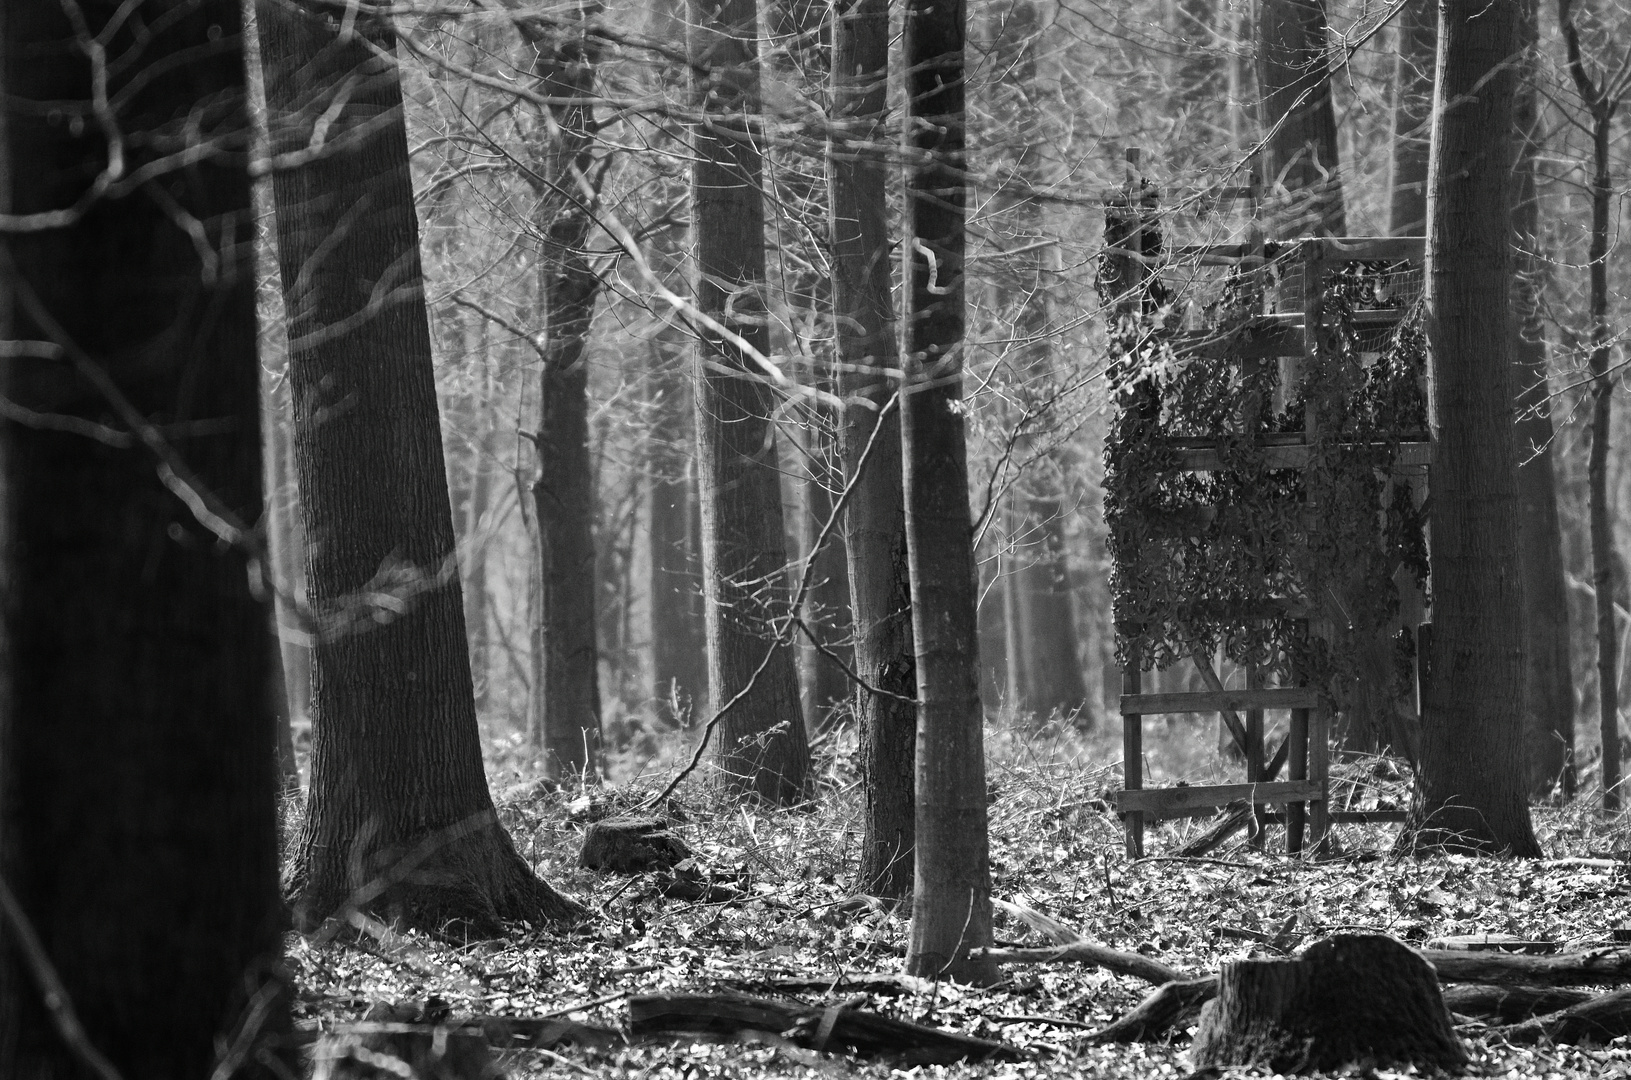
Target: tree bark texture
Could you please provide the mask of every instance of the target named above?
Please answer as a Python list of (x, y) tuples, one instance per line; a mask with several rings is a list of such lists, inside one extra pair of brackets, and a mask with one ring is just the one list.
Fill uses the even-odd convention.
[(835, 352), (845, 412), (840, 438), (846, 481), (855, 485), (843, 524), (850, 576), (857, 672), (870, 688), (855, 689), (864, 795), (863, 834), (857, 877), (859, 887), (871, 894), (898, 899), (911, 894), (914, 870), (916, 685), (902, 472), (899, 411), (893, 407), (897, 389), (886, 372), (898, 366), (891, 279), (884, 121), (888, 72), (889, 16), (887, 0), (850, 0), (833, 8), (832, 119), (834, 130), (827, 163), (830, 197)]
[(1608, 476), (1613, 390), (1618, 380), (1609, 371), (1612, 334), (1609, 325), (1608, 260), (1613, 194), (1611, 163), (1612, 124), (1620, 100), (1609, 93), (1610, 74), (1603, 72), (1594, 80), (1586, 68), (1578, 32), (1573, 21), (1572, 0), (1559, 0), (1558, 13), (1566, 44), (1569, 71), (1589, 117), (1593, 144), (1589, 254), (1591, 341), (1588, 366), (1592, 379), (1591, 444), (1588, 459), (1588, 498), (1598, 655), (1602, 806), (1605, 813), (1617, 812), (1622, 805), (1620, 743), (1618, 716), (1618, 631), (1614, 610), (1614, 567), (1618, 560), (1609, 503)]
[(1389, 187), (1389, 232), (1396, 236), (1422, 235), (1425, 229), (1432, 96), (1437, 44), (1437, 0), (1410, 0), (1397, 17), (1397, 40), (1393, 84), (1393, 108)]
[(308, 587), (320, 637), (313, 656), (314, 733), (310, 795), (291, 884), (297, 922), (306, 928), (359, 906), (432, 930), (454, 921), (480, 933), (498, 932), (502, 921), (566, 922), (580, 911), (533, 875), (496, 819), (482, 764), (437, 409), (399, 83), (389, 29), (366, 21), (342, 35), (336, 15), (274, 0), (262, 9), (263, 53), (276, 149), (287, 151), (308, 147), (314, 121), (325, 119), (328, 151), (276, 176), (280, 258), (290, 332), (297, 470), (308, 545)]
[[(774, 392), (750, 355), (723, 337), (706, 330), (700, 336), (696, 392), (710, 688), (717, 708), (746, 692), (718, 726), (715, 762), (728, 792), (750, 792), (781, 806), (802, 800), (809, 779), (809, 748), (801, 713), (794, 649), (782, 632), (791, 605), (785, 582), (786, 545), (772, 417)], [(769, 329), (764, 301), (765, 265), (762, 163), (758, 143), (757, 17), (753, 0), (690, 0), (687, 34), (694, 104), (708, 119), (693, 128), (693, 235), (697, 273), (697, 306), (764, 355), (769, 352)]]
[[(123, 140), (125, 177), (156, 170), (126, 196), (96, 198), (61, 226), (0, 239), (0, 339), (53, 344), (55, 356), (11, 355), (2, 368), (8, 416), (0, 430), (0, 869), (94, 1047), (127, 1080), (208, 1076), (241, 1022), (262, 1033), (287, 1031), (287, 1005), (275, 974), (281, 962), (274, 713), (266, 691), (273, 652), (266, 605), (251, 594), (244, 550), (262, 498), (253, 254), (240, 10), (235, 0), (80, 3), (78, 33), (63, 4), (0, 5), (0, 211), (29, 215), (73, 208), (108, 162), (108, 135), (94, 120), (70, 126), (62, 113), (91, 115), (94, 62), (103, 62), (111, 113)], [(89, 1075), (49, 1018), (18, 921), (0, 917), (0, 1076), (29, 1080)], [(177, 495), (190, 487), (219, 518), (215, 531)], [(184, 151), (198, 156), (184, 168), (159, 164)], [(202, 228), (199, 248), (178, 219)]]
[[(1525, 651), (1526, 752), (1530, 795), (1542, 799), (1558, 789), (1566, 800), (1575, 796), (1575, 704), (1566, 576), (1552, 452), (1553, 427), (1548, 376), (1548, 350), (1541, 310), (1545, 271), (1539, 253), (1540, 236), (1536, 176), (1538, 106), (1532, 57), (1515, 99), (1515, 124), (1519, 148), (1513, 216), (1516, 268), (1514, 283), (1513, 356), (1518, 381), (1515, 418), (1518, 461), (1519, 558), (1523, 576)], [(1522, 38), (1531, 58), (1536, 47), (1536, 0), (1523, 0)]]
[(1262, 0), (1258, 5), (1258, 78), (1262, 126), (1267, 138), (1264, 165), (1270, 192), (1277, 195), (1271, 232), (1282, 237), (1312, 234), (1334, 236), (1345, 234), (1345, 214), (1339, 170), (1338, 144), (1328, 62), (1328, 27), (1324, 0)]
[[(592, 172), (594, 56), (586, 34), (558, 23), (521, 17), (516, 25), (534, 52), (531, 68), (536, 90), (550, 100), (551, 122), (535, 155), (539, 202), (534, 213), (544, 311), (543, 376), (535, 446), (539, 465), (532, 487), (538, 526), (543, 612), (542, 684), (533, 696), (546, 776), (559, 781), (597, 777), (601, 766), (602, 740), (596, 625), (596, 551), (593, 534), (597, 508), (595, 478), (590, 459), (588, 419), (588, 371), (584, 354), (601, 285), (585, 250), (593, 220), (589, 200), (577, 181)], [(575, 16), (587, 19), (588, 11), (579, 3)]]
[(1197, 1069), (1252, 1066), (1280, 1073), (1333, 1072), (1357, 1064), (1372, 1068), (1396, 1065), (1457, 1071), (1467, 1062), (1466, 1052), (1452, 1028), (1432, 967), (1403, 944), (1381, 935), (1341, 935), (1313, 944), (1295, 959), (1250, 959), (1224, 962), (1215, 999), (1204, 1006), (1190, 1057)]
[(1421, 762), (1409, 817), (1397, 844), (1402, 851), (1454, 850), (1534, 857), (1540, 854), (1529, 817), (1524, 756), (1522, 584), (1518, 560), (1511, 359), (1511, 184), (1516, 73), (1508, 61), (1519, 46), (1520, 12), (1516, 4), (1487, 5), (1475, 0), (1446, 0), (1440, 12), (1440, 45), (1429, 191), (1426, 296), (1429, 354), (1429, 405), (1437, 452), (1430, 471), (1433, 632), (1423, 693)]
[[(996, 115), (1009, 119), (1022, 140), (994, 201), (993, 212), (1005, 216), (1021, 250), (993, 275), (997, 305), (1009, 327), (1009, 361), (1022, 427), (1013, 452), (1017, 460), (1039, 458), (1015, 490), (1017, 524), (1008, 540), (1015, 545), (1018, 656), (1010, 655), (1010, 665), (1018, 668), (1019, 698), (1014, 702), (1044, 720), (1053, 714), (1077, 714), (1086, 707), (1088, 694), (1080, 660), (1064, 535), (1065, 499), (1061, 490), (1066, 470), (1058, 454), (1045, 448), (1053, 405), (1060, 392), (1048, 300), (1049, 272), (1056, 249), (1036, 244), (1051, 234), (1036, 194), (1046, 183), (1042, 145), (1047, 144), (1047, 120), (1039, 104), (1036, 60), (1044, 27), (1034, 0), (1009, 0), (999, 14), (993, 49), (1006, 84), (997, 86)], [(1192, 1), (1184, 14), (1194, 17), (1196, 4)]]
[(991, 908), (982, 706), (979, 691), (976, 577), (969, 506), (962, 378), (967, 195), (966, 182), (964, 51), (966, 16), (963, 0), (911, 0), (906, 11), (905, 48), (906, 79), (905, 296), (901, 401), (906, 522), (918, 704), (915, 889), (906, 963), (909, 974), (979, 982), (996, 980), (991, 961), (972, 959), (968, 950), (991, 944)]

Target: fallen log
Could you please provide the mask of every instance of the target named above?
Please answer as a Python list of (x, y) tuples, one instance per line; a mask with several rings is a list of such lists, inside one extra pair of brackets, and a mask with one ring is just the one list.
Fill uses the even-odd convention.
[(1186, 1015), (1198, 1011), (1202, 1005), (1216, 996), (1218, 985), (1216, 976), (1197, 979), (1174, 981), (1162, 985), (1145, 997), (1139, 1005), (1105, 1027), (1089, 1034), (1087, 1040), (1102, 1043), (1127, 1043), (1152, 1041), (1180, 1023)]
[(1077, 942), (1069, 944), (1034, 948), (984, 948), (971, 950), (971, 959), (986, 960), (999, 964), (1018, 963), (1075, 962), (1102, 967), (1113, 972), (1138, 978), (1157, 986), (1171, 982), (1184, 981), (1186, 976), (1175, 969), (1141, 954), (1126, 952), (1087, 942)]
[(1417, 951), (1437, 972), (1440, 981), (1509, 985), (1520, 984), (1532, 986), (1609, 985), (1631, 982), (1631, 949), (1613, 949), (1551, 955), (1530, 955), (1429, 949)]
[(1499, 1034), (1513, 1044), (1530, 1044), (1544, 1040), (1556, 1043), (1605, 1042), (1631, 1033), (1631, 988), (1597, 996), (1564, 1009), (1518, 1023), (1493, 1029), (1493, 1033)]
[(1225, 962), (1219, 975), (1216, 997), (1204, 1006), (1189, 1057), (1197, 1070), (1247, 1066), (1298, 1074), (1341, 1070), (1358, 1063), (1370, 1067), (1403, 1066), (1458, 1072), (1468, 1057), (1455, 1033), (1432, 967), (1405, 945), (1384, 935), (1340, 935), (1312, 944), (1294, 959), (1248, 959)]
[(1464, 984), (1443, 987), (1444, 1002), (1452, 1013), (1473, 1018), (1494, 1020), (1504, 1024), (1514, 1024), (1535, 1017), (1558, 1011), (1592, 1000), (1595, 995), (1583, 990), (1553, 987)]
[(663, 994), (634, 996), (629, 999), (629, 1032), (631, 1037), (646, 1038), (660, 1034), (694, 1033), (729, 1036), (749, 1031), (765, 1032), (785, 1038), (803, 1048), (820, 1051), (843, 1049), (860, 1056), (889, 1056), (910, 1065), (949, 1064), (964, 1061), (1019, 1060), (1024, 1056), (1016, 1049), (1005, 1044), (899, 1020), (843, 1004), (825, 1007), (738, 995)]

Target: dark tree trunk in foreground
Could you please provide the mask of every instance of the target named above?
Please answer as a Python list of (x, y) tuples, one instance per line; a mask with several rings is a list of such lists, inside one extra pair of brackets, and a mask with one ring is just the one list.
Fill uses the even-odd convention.
[[(696, 392), (710, 686), (716, 710), (746, 690), (746, 695), (718, 724), (715, 763), (728, 790), (753, 793), (782, 806), (804, 798), (810, 761), (792, 645), (780, 632), (791, 602), (785, 585), (786, 546), (776, 449), (770, 422), (775, 397), (756, 361), (735, 343), (705, 329), (701, 334)], [(690, 0), (688, 38), (694, 105), (711, 115), (709, 124), (693, 127), (693, 232), (697, 270), (695, 293), (698, 307), (764, 355), (770, 350), (764, 297), (765, 275), (763, 188), (756, 115), (758, 107), (757, 20), (753, 0)]]
[[(1552, 453), (1553, 428), (1548, 377), (1548, 350), (1541, 310), (1544, 271), (1537, 250), (1540, 243), (1536, 175), (1538, 111), (1534, 62), (1532, 58), (1516, 91), (1515, 128), (1520, 141), (1513, 218), (1516, 266), (1512, 349), (1518, 384), (1516, 427), (1518, 467), (1519, 557), (1523, 575), (1525, 650), (1526, 751), (1530, 796), (1545, 798), (1556, 788), (1566, 800), (1575, 796), (1575, 706), (1566, 577)], [(1537, 38), (1535, 0), (1523, 0), (1523, 40), (1532, 57)]]
[(1190, 1056), (1198, 1070), (1250, 1066), (1278, 1073), (1336, 1072), (1357, 1064), (1368, 1067), (1413, 1066), (1424, 1070), (1458, 1072), (1467, 1062), (1467, 1053), (1455, 1033), (1432, 966), (1402, 943), (1381, 935), (1340, 935), (1315, 943), (1296, 958), (1225, 960), (1219, 977), (1218, 996), (1204, 1007)]
[(965, 14), (963, 0), (912, 0), (906, 13), (907, 117), (905, 325), (901, 400), (906, 518), (918, 695), (916, 873), (906, 968), (910, 974), (979, 982), (995, 981), (996, 972), (990, 960), (969, 960), (968, 949), (990, 945), (992, 932), (982, 705), (979, 690), (976, 578), (969, 511), (962, 375), (967, 190), (966, 185), (964, 60)]
[(453, 922), (481, 933), (498, 933), (502, 921), (563, 922), (580, 910), (536, 878), (496, 819), (482, 765), (437, 410), (399, 83), (388, 29), (365, 22), (341, 38), (338, 25), (298, 7), (272, 3), (263, 8), (263, 57), (277, 149), (305, 148), (319, 116), (328, 121), (328, 153), (276, 175), (280, 259), (290, 328), (297, 468), (308, 546), (308, 588), (320, 635), (313, 659), (314, 740), (308, 813), (291, 882), (297, 921), (308, 928), (358, 905), (433, 931)]
[(1602, 806), (1607, 813), (1621, 808), (1621, 772), (1618, 712), (1618, 633), (1614, 610), (1614, 568), (1617, 558), (1608, 491), (1608, 473), (1613, 391), (1618, 381), (1609, 368), (1612, 337), (1609, 325), (1608, 261), (1613, 193), (1611, 170), (1612, 123), (1620, 101), (1609, 80), (1619, 81), (1618, 74), (1600, 73), (1596, 79), (1587, 71), (1579, 36), (1573, 21), (1572, 0), (1559, 0), (1558, 12), (1565, 39), (1570, 73), (1588, 114), (1593, 141), (1592, 214), (1589, 249), (1591, 341), (1588, 366), (1592, 379), (1591, 445), (1588, 462), (1589, 511), (1598, 655)]
[(1516, 72), (1508, 63), (1520, 42), (1517, 4), (1486, 5), (1479, 0), (1444, 0), (1440, 20), (1440, 61), (1435, 97), (1434, 153), (1430, 172), (1426, 282), (1430, 394), (1436, 454), (1430, 473), (1431, 570), (1434, 589), (1433, 632), (1424, 682), (1421, 759), (1413, 801), (1398, 847), (1406, 851), (1445, 850), (1539, 856), (1526, 800), (1524, 749), (1522, 588), (1518, 564), (1511, 358), (1511, 183)]
[(1345, 234), (1345, 217), (1339, 169), (1338, 146), (1328, 58), (1328, 31), (1324, 0), (1262, 0), (1258, 5), (1258, 80), (1261, 97), (1262, 127), (1268, 139), (1263, 160), (1269, 190), (1285, 194), (1273, 216), (1272, 233), (1281, 236)]
[[(0, 614), (0, 866), (93, 1048), (127, 1080), (207, 1077), (243, 1023), (249, 1036), (286, 1031), (288, 1012), (278, 986), (283, 918), (278, 893), (274, 714), (266, 691), (272, 652), (266, 605), (252, 597), (242, 543), (224, 544), (261, 513), (259, 399), (240, 23), (237, 0), (185, 3), (148, 0), (122, 10), (124, 29), (109, 28), (114, 2), (80, 4), (87, 28), (118, 59), (107, 84), (124, 138), (126, 177), (161, 160), (153, 133), (189, 129), (203, 159), (104, 201), (63, 227), (5, 236), (0, 254), (0, 340), (53, 344), (55, 358), (14, 354), (5, 361), (7, 418), (0, 430), (0, 513), (5, 585)], [(62, 4), (0, 5), (5, 144), (0, 149), (0, 209), (26, 215), (73, 207), (108, 160), (107, 138), (95, 123), (69, 126), (46, 108), (90, 107), (93, 74)], [(21, 1080), (91, 1075), (57, 1032), (14, 918), (0, 916), (0, 1075)], [(214, 533), (175, 492), (190, 488), (225, 516)], [(172, 212), (189, 214), (219, 262), (205, 263)], [(174, 465), (167, 485), (153, 445)]]
[(893, 406), (896, 390), (886, 372), (898, 365), (890, 274), (891, 267), (886, 195), (888, 138), (883, 125), (888, 67), (889, 14), (887, 0), (853, 0), (834, 6), (832, 84), (833, 137), (828, 157), (836, 353), (846, 411), (840, 437), (846, 479), (855, 485), (844, 522), (854, 624), (856, 669), (869, 688), (855, 689), (864, 791), (863, 835), (857, 878), (858, 887), (875, 895), (899, 899), (912, 893), (915, 825), (914, 764), (916, 725), (916, 681), (902, 479), (899, 413)]
[(533, 222), (541, 248), (539, 264), (544, 308), (543, 381), (535, 445), (539, 468), (532, 485), (537, 520), (543, 612), (542, 683), (532, 696), (546, 775), (554, 780), (595, 779), (600, 769), (602, 737), (596, 630), (595, 480), (589, 447), (586, 346), (601, 281), (589, 263), (585, 244), (593, 221), (588, 199), (577, 184), (591, 169), (593, 58), (587, 38), (582, 32), (522, 17), (516, 25), (534, 52), (531, 69), (537, 91), (552, 100), (548, 140), (533, 168), (542, 179)]
[(1437, 0), (1410, 0), (1396, 18), (1398, 37), (1393, 84), (1393, 128), (1390, 143), (1389, 212), (1389, 234), (1397, 236), (1421, 236), (1425, 230), (1430, 127), (1437, 35)]

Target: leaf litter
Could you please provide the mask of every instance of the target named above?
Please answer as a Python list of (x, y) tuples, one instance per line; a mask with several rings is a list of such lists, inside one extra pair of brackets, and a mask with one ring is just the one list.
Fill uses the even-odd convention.
[[(629, 996), (680, 992), (749, 994), (826, 1007), (842, 1004), (1009, 1045), (1026, 1055), (1019, 1061), (911, 1067), (807, 1049), (774, 1035), (716, 1041), (704, 1036), (500, 1053), (500, 1069), (513, 1079), (562, 1073), (643, 1080), (780, 1077), (1177, 1077), (1190, 1075), (1183, 1028), (1158, 1043), (1095, 1045), (1087, 1036), (1137, 1005), (1150, 985), (1080, 963), (1008, 964), (998, 986), (976, 988), (901, 976), (909, 916), (886, 901), (856, 893), (850, 881), (861, 830), (852, 745), (834, 740), (818, 797), (808, 808), (780, 812), (716, 799), (702, 783), (683, 788), (660, 810), (709, 882), (729, 883), (732, 900), (685, 902), (664, 894), (657, 875), (594, 874), (577, 868), (577, 848), (587, 821), (637, 808), (660, 787), (660, 777), (632, 777), (616, 787), (556, 791), (527, 777), (506, 787), (494, 776), (502, 820), (539, 875), (591, 908), (591, 920), (567, 935), (518, 925), (502, 940), (455, 941), (373, 925), (346, 940), (288, 939), (299, 1026), (324, 1030), (360, 1020), (376, 1002), (437, 1000), (459, 1017), (556, 1017), (621, 1031)], [(1079, 939), (1149, 957), (1192, 977), (1214, 973), (1223, 959), (1288, 953), (1334, 932), (1381, 932), (1421, 947), (1432, 939), (1494, 932), (1559, 943), (1564, 950), (1609, 946), (1631, 910), (1631, 828), (1602, 824), (1586, 803), (1534, 809), (1537, 833), (1551, 859), (1529, 862), (1456, 856), (1398, 860), (1388, 852), (1396, 826), (1338, 826), (1336, 854), (1317, 861), (1283, 854), (1283, 833), (1269, 828), (1264, 851), (1242, 835), (1204, 859), (1170, 855), (1207, 823), (1181, 820), (1150, 827), (1145, 859), (1128, 862), (1119, 823), (1103, 796), (1117, 784), (1117, 770), (1081, 764), (1089, 754), (1073, 743), (1069, 754), (1012, 738), (993, 747), (990, 788), (991, 863), (997, 945), (1036, 947)], [(1472, 1056), (1472, 1075), (1549, 1078), (1631, 1076), (1631, 1038), (1589, 1046), (1511, 1046), (1477, 1021), (1457, 1025)], [(1337, 766), (1360, 807), (1405, 803), (1405, 781), (1370, 759)]]

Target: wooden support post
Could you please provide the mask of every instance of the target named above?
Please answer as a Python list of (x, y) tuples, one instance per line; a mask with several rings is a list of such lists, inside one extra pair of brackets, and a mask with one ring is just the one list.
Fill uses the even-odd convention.
[[(1300, 708), (1291, 710), (1288, 737), (1289, 742), (1288, 779), (1295, 781), (1308, 780), (1310, 709)], [(1304, 803), (1292, 803), (1286, 807), (1287, 850), (1291, 855), (1300, 854), (1303, 846), (1308, 805)], [(1307, 675), (1303, 664), (1293, 659), (1292, 665), (1293, 683), (1299, 687), (1307, 684)], [(1297, 647), (1305, 648), (1307, 644), (1307, 620), (1298, 620), (1295, 636)]]
[[(1246, 750), (1247, 783), (1262, 784), (1265, 779), (1264, 724), (1264, 711), (1259, 708), (1246, 710), (1247, 745)], [(1265, 834), (1262, 803), (1253, 803), (1251, 809), (1255, 822), (1249, 842), (1254, 849), (1262, 850), (1265, 844)], [(1264, 675), (1255, 663), (1247, 667), (1247, 688), (1253, 690), (1264, 688)]]
[(1315, 853), (1322, 851), (1330, 820), (1328, 767), (1330, 735), (1329, 709), (1322, 705), (1310, 711), (1308, 738), (1308, 780), (1320, 786), (1320, 796), (1310, 809), (1309, 839)]
[[(1124, 790), (1132, 791), (1141, 790), (1143, 785), (1142, 715), (1124, 713), (1122, 717), (1123, 727), (1123, 740)], [(1124, 696), (1141, 694), (1141, 654), (1137, 628), (1121, 627), (1119, 631), (1123, 639), (1127, 662), (1122, 671), (1122, 692)], [(1126, 850), (1129, 859), (1142, 858), (1144, 853), (1144, 812), (1130, 811), (1124, 815)]]

